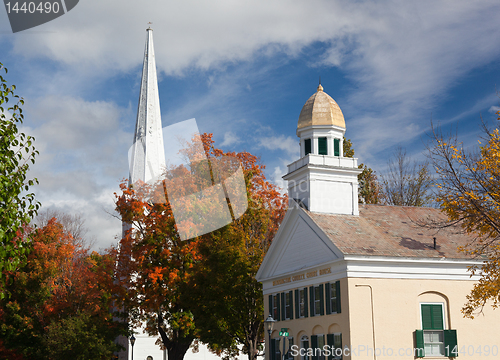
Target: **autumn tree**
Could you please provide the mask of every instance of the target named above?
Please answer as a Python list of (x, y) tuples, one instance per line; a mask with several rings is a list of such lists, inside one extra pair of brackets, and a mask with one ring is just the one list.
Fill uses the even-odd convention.
[(462, 309), (465, 316), (473, 318), (476, 312), (481, 311), (489, 300), (494, 309), (500, 305), (500, 132), (498, 127), (492, 130), (483, 125), (485, 137), (479, 143), (478, 149), (468, 150), (458, 141), (456, 136), (445, 137), (439, 129), (434, 129), (433, 134), (434, 143), (430, 150), (430, 157), (438, 175), (436, 190), (437, 196), (436, 201), (444, 212), (448, 215), (449, 221), (443, 224), (430, 224), (436, 227), (451, 226), (461, 226), (464, 231), (471, 235), (471, 241), (464, 247), (460, 249), (464, 252), (484, 261), (482, 265), (471, 267), (471, 273), (480, 275), (480, 279), (474, 286), (467, 298), (467, 302)]
[(387, 173), (381, 176), (381, 194), (382, 202), (389, 205), (406, 206), (427, 206), (431, 204), (433, 198), (430, 192), (433, 182), (428, 166), (426, 162), (420, 163), (411, 161), (406, 154), (406, 150), (399, 146), (388, 163), (388, 169)]
[[(107, 359), (118, 349), (113, 340), (120, 334), (127, 334), (127, 325), (113, 320), (111, 309), (114, 262), (111, 256), (89, 253), (83, 249), (75, 247), (71, 234), (65, 232), (62, 225), (53, 218), (43, 227), (34, 230), (27, 228), (23, 236), (28, 236), (32, 230), (33, 248), (24, 265), (17, 270), (7, 273), (7, 286), (10, 296), (0, 301), (0, 359), (11, 359), (15, 353), (18, 358), (35, 359)], [(69, 329), (74, 332), (70, 337), (67, 333)]]
[(239, 354), (238, 345), (243, 345), (243, 351), (250, 360), (256, 359), (264, 333), (263, 326), (264, 314), (262, 284), (256, 280), (255, 276), (283, 218), (288, 204), (287, 196), (281, 194), (275, 186), (267, 181), (264, 174), (264, 166), (258, 162), (258, 158), (247, 152), (233, 153), (225, 153), (219, 149), (215, 149), (210, 136), (205, 136), (204, 141), (210, 157), (215, 159), (226, 156), (238, 158), (243, 168), (249, 207), (243, 215), (226, 226), (202, 237), (198, 245), (200, 259), (194, 266), (195, 270), (189, 293), (200, 341), (206, 343), (215, 353), (229, 357)]
[[(163, 347), (167, 349), (169, 360), (181, 360), (197, 335), (193, 315), (185, 301), (187, 295), (184, 291), (192, 273), (192, 267), (198, 256), (196, 249), (198, 239), (182, 241), (177, 230), (170, 202), (165, 200), (164, 182), (153, 184), (138, 183), (130, 187), (127, 180), (120, 185), (122, 193), (117, 196), (116, 209), (125, 224), (130, 224), (115, 253), (117, 259), (116, 278), (117, 282), (115, 292), (117, 296), (116, 304), (127, 311), (132, 325), (146, 325), (146, 330), (151, 336), (160, 335)], [(188, 169), (181, 167), (171, 171), (169, 180), (176, 182), (187, 191), (195, 192), (197, 188), (189, 176)], [(187, 223), (177, 225), (189, 227)]]
[(44, 209), (39, 212), (35, 219), (36, 226), (42, 227), (46, 226), (52, 218), (56, 218), (58, 222), (62, 225), (65, 232), (70, 234), (74, 245), (78, 248), (88, 249), (92, 248), (95, 243), (95, 237), (89, 235), (89, 229), (85, 223), (85, 218), (79, 213), (72, 214), (56, 209)]
[[(17, 235), (24, 230), (23, 225), (29, 224), (32, 219), (36, 214), (40, 204), (35, 199), (34, 194), (29, 192), (30, 187), (36, 183), (37, 179), (28, 179), (27, 174), (30, 164), (33, 164), (38, 153), (33, 146), (34, 138), (19, 131), (18, 127), (23, 121), (24, 117), (21, 106), (25, 101), (14, 93), (15, 85), (8, 86), (4, 77), (0, 74), (0, 299), (5, 296), (3, 286), (6, 272), (15, 270), (26, 258), (27, 250), (29, 250), (29, 238)], [(7, 69), (0, 62), (0, 71), (4, 70), (7, 74)], [(8, 104), (13, 101), (13, 105)]]
[[(214, 351), (234, 354), (238, 343), (244, 344), (247, 352), (253, 354), (262, 336), (263, 309), (261, 284), (256, 281), (254, 276), (283, 216), (287, 203), (286, 196), (281, 196), (276, 187), (267, 182), (257, 158), (247, 153), (226, 153), (214, 148), (211, 134), (205, 134), (183, 150), (188, 165), (169, 168), (163, 180), (155, 184), (138, 183), (130, 186), (125, 182), (121, 184), (122, 194), (117, 196), (116, 207), (124, 222), (132, 225), (117, 249), (118, 263), (117, 277), (122, 295), (119, 304), (129, 311), (131, 319), (135, 324), (146, 323), (146, 329), (150, 335), (159, 335), (170, 359), (181, 360), (195, 338), (207, 343)], [(249, 194), (249, 207), (240, 219), (235, 201), (229, 201), (231, 190), (227, 183), (230, 179), (224, 173), (231, 173), (241, 167), (243, 176), (243, 195)], [(203, 226), (219, 223), (218, 198), (212, 196), (218, 185), (222, 185), (231, 216), (227, 222), (207, 233), (203, 232)], [(174, 217), (175, 206), (182, 208), (182, 218)], [(194, 237), (182, 242), (183, 234), (189, 233)], [(227, 311), (237, 305), (242, 308), (238, 311)]]
[[(375, 171), (365, 165), (362, 163), (358, 165), (358, 168), (363, 170), (358, 176), (358, 201), (363, 204), (379, 204), (381, 195), (380, 192), (380, 185)], [(354, 157), (354, 152), (353, 145), (351, 140), (344, 137), (343, 146), (343, 153), (345, 157)]]

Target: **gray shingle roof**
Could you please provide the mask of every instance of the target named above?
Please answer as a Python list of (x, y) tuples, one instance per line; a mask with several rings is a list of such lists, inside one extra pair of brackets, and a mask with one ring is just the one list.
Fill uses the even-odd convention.
[[(445, 220), (446, 216), (438, 209), (422, 207), (404, 207), (398, 206), (364, 205), (359, 204), (359, 216), (324, 214), (307, 212), (312, 219), (325, 233), (336, 246), (346, 255), (363, 255), (426, 258), (470, 259), (472, 258), (456, 248), (465, 245), (472, 240), (471, 236), (460, 233), (460, 229), (442, 229), (438, 231), (420, 226), (416, 223), (427, 219)], [(436, 249), (433, 245), (433, 237), (436, 237)]]

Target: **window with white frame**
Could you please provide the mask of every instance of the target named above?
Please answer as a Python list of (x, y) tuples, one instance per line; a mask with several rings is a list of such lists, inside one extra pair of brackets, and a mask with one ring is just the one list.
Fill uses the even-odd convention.
[(444, 336), (443, 332), (444, 328), (444, 313), (443, 304), (438, 303), (430, 304), (421, 303), (421, 314), (425, 354), (428, 356), (444, 356)]
[(324, 315), (324, 284), (321, 284), (317, 286), (312, 286), (309, 288), (309, 292), (310, 300), (309, 298), (310, 306), (310, 316), (313, 316)]
[(445, 307), (444, 303), (420, 303), (420, 310), (422, 330), (415, 330), (415, 339), (416, 351), (415, 355), (417, 358), (428, 357), (454, 357), (458, 356), (457, 332), (451, 329), (446, 329), (445, 312)]
[(276, 294), (272, 295), (272, 315), (273, 319), (278, 320), (280, 320), (279, 315), (279, 294)]
[(305, 289), (299, 289), (298, 292), (298, 297), (299, 313), (299, 317), (305, 317), (306, 315), (306, 306), (307, 306), (305, 297), (306, 291)]

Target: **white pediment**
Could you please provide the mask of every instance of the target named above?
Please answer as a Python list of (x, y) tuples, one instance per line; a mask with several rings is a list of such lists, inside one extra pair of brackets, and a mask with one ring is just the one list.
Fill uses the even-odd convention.
[(291, 273), (303, 269), (311, 268), (321, 264), (332, 262), (342, 256), (341, 252), (335, 246), (331, 241), (314, 222), (307, 214), (304, 210), (298, 207), (294, 207), (289, 209), (269, 249), (257, 274), (257, 279), (261, 281), (278, 276)]

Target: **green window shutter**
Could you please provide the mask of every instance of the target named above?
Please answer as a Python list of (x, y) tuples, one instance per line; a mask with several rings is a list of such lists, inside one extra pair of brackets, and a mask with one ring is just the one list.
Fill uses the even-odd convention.
[(443, 317), (442, 306), (440, 305), (432, 305), (432, 313), (433, 329), (439, 330), (443, 330), (444, 329), (443, 324)]
[(320, 289), (320, 315), (324, 315), (324, 285), (322, 284), (321, 283), (319, 287)]
[(445, 356), (450, 357), (456, 357), (458, 356), (458, 352), (457, 335), (456, 330), (444, 330), (444, 338)]
[(416, 330), (414, 334), (415, 334), (415, 355), (417, 358), (421, 358), (425, 357), (424, 338), (423, 334), (423, 330)]
[(271, 360), (275, 360), (276, 348), (276, 341), (275, 339), (271, 339), (270, 344), (270, 354), (269, 359)]
[(268, 296), (269, 302), (269, 315), (273, 316), (273, 300), (272, 295), (270, 295)]
[(305, 147), (305, 155), (307, 155), (311, 153), (311, 139), (305, 139), (304, 143)]
[[(342, 334), (339, 334), (340, 342), (340, 348), (342, 348)], [(343, 357), (343, 356), (342, 354), (340, 359), (344, 358)]]
[(328, 356), (328, 360), (333, 360), (333, 356), (334, 340), (334, 335), (332, 334), (327, 334), (327, 342), (328, 348), (331, 352), (331, 354), (332, 355)]
[(422, 329), (426, 330), (431, 329), (432, 329), (432, 318), (431, 305), (426, 304), (422, 304), (421, 306), (421, 310), (422, 314), (421, 313), (422, 319)]
[(281, 319), (284, 320), (286, 319), (286, 305), (285, 292), (281, 293)]
[(331, 305), (331, 298), (330, 283), (326, 283), (325, 286), (325, 291), (326, 309), (326, 314), (328, 315), (332, 313), (330, 303)]
[(321, 155), (328, 155), (327, 146), (327, 138), (325, 137), (322, 137), (318, 138), (318, 154)]
[(294, 292), (295, 297), (294, 301), (295, 305), (295, 318), (299, 318), (300, 316), (300, 304), (299, 291), (297, 288)]
[(334, 139), (334, 156), (340, 156), (340, 139)]
[(311, 347), (313, 350), (312, 360), (318, 360), (318, 356), (316, 354), (316, 350), (315, 350), (318, 346), (318, 340), (317, 335), (312, 335), (311, 338)]
[(341, 313), (341, 298), (340, 285), (340, 281), (336, 281), (335, 285), (336, 287), (336, 297), (337, 309), (337, 313)]
[(274, 320), (280, 321), (281, 319), (281, 314), (280, 293), (278, 293), (277, 295), (276, 293), (277, 301), (277, 319)]
[(311, 317), (315, 315), (314, 302), (314, 286), (310, 286), (309, 289), (310, 300), (309, 298), (310, 305), (310, 315)]
[(421, 304), (422, 320), (422, 330), (443, 330), (443, 325), (442, 304)]
[(293, 313), (293, 292), (291, 291), (289, 291), (289, 298), (290, 302), (289, 303), (290, 309), (289, 313), (290, 317), (290, 319), (293, 319), (294, 318)]
[(304, 288), (304, 317), (307, 318), (308, 316), (308, 293), (307, 288)]

